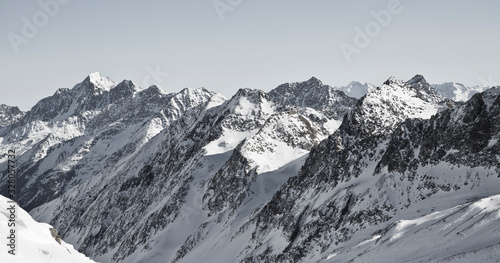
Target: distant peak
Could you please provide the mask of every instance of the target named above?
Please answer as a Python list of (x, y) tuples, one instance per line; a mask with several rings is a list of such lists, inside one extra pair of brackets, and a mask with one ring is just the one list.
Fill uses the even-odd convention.
[(88, 82), (93, 84), (100, 89), (109, 90), (118, 84), (111, 80), (107, 77), (102, 76), (101, 73), (97, 72), (92, 72), (94, 73), (91, 73), (85, 78), (83, 82)]
[(154, 85), (154, 84), (150, 86), (146, 89), (145, 90), (149, 92), (154, 92), (164, 94), (168, 94), (165, 91), (156, 85)]
[(363, 85), (361, 82), (357, 81), (352, 81), (347, 85)]
[(312, 77), (308, 80), (305, 82), (310, 83), (314, 83), (319, 85), (320, 87), (322, 84), (322, 82), (317, 78), (313, 76), (314, 77)]
[(98, 79), (103, 78), (103, 77), (100, 72), (96, 72), (98, 71), (91, 73), (87, 76), (92, 80), (93, 79)]
[(268, 94), (263, 91), (259, 89), (241, 88), (231, 97), (230, 101), (231, 100), (238, 100), (241, 98), (247, 98), (252, 99), (252, 100), (261, 102), (263, 100), (271, 101), (272, 99)]
[(421, 83), (425, 85), (426, 86), (430, 85), (429, 84), (422, 75), (416, 74), (413, 78), (408, 81), (407, 80), (407, 84), (411, 85), (414, 84)]
[(105, 78), (98, 72), (92, 72), (94, 73), (90, 73), (84, 80), (84, 82), (90, 82), (92, 83), (100, 81), (101, 80)]
[(392, 76), (390, 77), (388, 77), (390, 78), (386, 80), (383, 84), (388, 85), (392, 85), (394, 84), (399, 85), (403, 85), (404, 82)]
[(125, 89), (133, 91), (138, 91), (139, 89), (139, 88), (133, 81), (129, 80), (123, 80), (123, 81), (119, 83), (114, 87), (117, 89)]
[(252, 97), (253, 96), (262, 96), (266, 93), (261, 90), (257, 89), (244, 88), (240, 88), (235, 95), (236, 96)]
[[(212, 96), (216, 94), (216, 93), (206, 89), (207, 88), (201, 87), (199, 88), (185, 88), (175, 94), (174, 97), (178, 97), (178, 98), (182, 97), (185, 98), (192, 100), (198, 100), (195, 98), (207, 98)], [(163, 94), (168, 94), (164, 92), (164, 91), (157, 87), (157, 91)]]
[(412, 79), (424, 80), (425, 79), (422, 75), (418, 74), (416, 74)]
[(177, 94), (189, 94), (191, 95), (196, 94), (213, 93), (213, 92), (203, 87), (197, 88), (187, 88), (187, 87), (183, 89)]

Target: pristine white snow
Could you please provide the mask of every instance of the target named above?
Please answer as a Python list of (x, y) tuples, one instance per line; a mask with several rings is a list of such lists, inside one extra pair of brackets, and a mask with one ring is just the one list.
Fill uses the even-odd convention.
[(17, 218), (15, 222), (17, 229), (16, 255), (8, 254), (6, 248), (8, 232), (11, 228), (8, 227), (8, 218), (10, 215), (7, 209), (9, 199), (0, 195), (0, 235), (2, 238), (2, 251), (0, 254), (0, 262), (11, 263), (90, 263), (95, 262), (84, 255), (75, 250), (73, 246), (63, 241), (59, 244), (51, 234), (49, 229), (53, 227), (48, 224), (36, 222), (26, 211), (16, 205), (16, 214)]
[(111, 80), (107, 77), (102, 76), (99, 72), (95, 72), (90, 74), (89, 74), (88, 78), (89, 76), (90, 81), (98, 87), (104, 90), (109, 90), (117, 85), (117, 83)]

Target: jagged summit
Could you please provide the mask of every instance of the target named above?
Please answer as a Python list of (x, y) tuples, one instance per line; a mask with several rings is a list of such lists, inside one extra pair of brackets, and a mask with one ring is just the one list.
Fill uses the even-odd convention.
[(356, 98), (347, 96), (344, 92), (336, 89), (328, 85), (324, 85), (321, 81), (314, 77), (304, 82), (287, 83), (283, 84), (272, 90), (268, 93), (270, 97), (279, 102), (286, 105), (292, 105), (298, 107), (306, 107), (326, 112), (328, 116), (334, 119), (341, 119), (347, 111), (348, 111), (356, 104)]
[(391, 133), (398, 124), (408, 118), (420, 118), (427, 119), (439, 111), (446, 108), (446, 102), (444, 98), (432, 89), (422, 76), (418, 75), (410, 81), (406, 83), (393, 77), (391, 77), (375, 90), (369, 93), (359, 100), (356, 107), (349, 116), (352, 125), (357, 126), (369, 134), (386, 134)]
[(22, 118), (24, 116), (25, 112), (21, 111), (17, 106), (9, 106), (4, 104), (0, 104), (0, 128), (3, 127), (10, 125)]
[(311, 85), (313, 85), (319, 87), (323, 85), (323, 83), (317, 78), (313, 76), (309, 79), (310, 80), (305, 81)]
[(140, 90), (132, 81), (128, 80), (123, 80), (123, 81), (117, 84), (116, 86), (109, 90), (109, 97), (112, 103), (113, 102), (123, 98), (130, 97), (131, 97)]
[(97, 81), (102, 79), (106, 77), (104, 77), (100, 74), (102, 73), (95, 71), (97, 72), (93, 72), (88, 75), (85, 79), (86, 80), (93, 81)]
[(390, 77), (382, 84), (387, 85), (397, 85), (402, 86), (404, 83), (404, 81), (400, 80), (393, 76)]
[[(16, 149), (18, 201), (36, 220), (51, 223), (63, 239), (73, 244), (82, 252), (100, 262), (121, 263), (150, 262), (268, 262), (347, 262), (370, 261), (370, 256), (379, 257), (381, 263), (397, 259), (443, 261), (459, 252), (449, 253), (450, 244), (460, 244), (460, 250), (477, 251), (466, 255), (469, 262), (480, 262), (498, 256), (498, 215), (500, 184), (499, 174), (500, 132), (500, 86), (476, 95), (467, 102), (450, 106), (420, 74), (405, 82), (392, 77), (378, 87), (351, 81), (351, 90), (366, 92), (360, 99), (353, 98), (313, 77), (307, 81), (282, 84), (269, 92), (253, 89), (240, 89), (229, 99), (203, 88), (164, 93), (156, 86), (141, 90), (131, 81), (125, 80), (107, 89), (96, 87), (107, 81), (99, 75), (93, 74), (73, 89), (62, 89), (52, 96), (42, 100), (19, 121), (0, 128), (0, 153)], [(7, 154), (0, 154), (0, 170), (7, 171)], [(5, 180), (0, 180), (0, 194), (7, 189)], [(475, 212), (489, 206), (483, 215)], [(412, 240), (422, 240), (407, 249)]]
[(417, 74), (405, 83), (416, 89), (426, 89), (430, 87), (432, 87), (431, 86), (422, 75)]
[(151, 92), (159, 93), (164, 94), (169, 94), (161, 88), (156, 85), (152, 85), (144, 89), (144, 91)]
[(220, 100), (223, 96), (211, 91), (204, 88), (185, 88), (180, 91), (174, 94), (167, 94), (173, 96), (171, 100), (171, 105), (174, 105), (179, 108), (184, 108), (184, 110), (187, 110), (195, 105), (201, 104), (213, 97), (218, 97), (216, 98)]
[(451, 107), (453, 103), (438, 92), (428, 83), (422, 75), (417, 74), (412, 78), (406, 82), (398, 79), (392, 76), (387, 80), (383, 84), (379, 89), (385, 87), (392, 87), (401, 90), (398, 92), (409, 92), (403, 90), (410, 89), (410, 93), (425, 101), (440, 104), (445, 104)]
[(371, 92), (376, 89), (376, 86), (372, 84), (368, 83), (366, 83), (362, 84), (361, 82), (357, 81), (352, 81), (346, 86), (339, 87), (338, 90), (343, 91), (346, 95), (359, 99), (363, 96), (370, 92)]
[[(498, 249), (498, 218), (482, 220), (492, 211), (498, 211), (498, 197), (491, 197), (476, 205), (476, 212), (462, 213), (471, 201), (498, 194), (499, 190), (490, 192), (494, 185), (500, 185), (500, 181), (497, 176), (500, 169), (496, 155), (500, 150), (498, 141), (500, 89), (476, 95), (468, 102), (453, 109), (440, 111), (430, 118), (407, 118), (430, 103), (415, 97), (417, 91), (407, 85), (398, 86), (392, 81), (364, 97), (350, 116), (357, 115), (357, 121), (345, 120), (340, 129), (312, 150), (297, 176), (290, 178), (264, 207), (257, 214), (252, 222), (252, 252), (259, 251), (257, 255), (252, 253), (247, 259), (259, 259), (263, 262), (372, 262), (372, 256), (379, 255), (383, 258), (375, 262), (391, 262), (394, 256), (385, 254), (377, 248), (382, 246), (404, 248), (404, 251), (393, 250), (394, 255), (413, 263), (428, 256), (430, 262), (442, 262), (467, 256), (468, 260), (480, 262), (482, 258), (496, 258), (498, 253), (491, 254), (490, 249)], [(429, 256), (427, 248), (419, 251), (404, 240), (414, 240), (413, 236), (421, 237), (443, 249), (432, 248), (434, 253)], [(398, 119), (393, 120), (382, 118), (393, 115), (382, 114), (394, 110)], [(450, 242), (461, 247), (448, 252)], [(273, 250), (266, 250), (266, 244), (276, 244)], [(368, 127), (388, 127), (383, 132)], [(467, 205), (443, 212), (439, 212), (462, 204)], [(312, 251), (329, 251), (321, 256)], [(351, 132), (357, 128), (364, 129), (363, 133)], [(282, 243), (276, 241), (276, 236), (282, 237)], [(362, 122), (371, 118), (372, 122)]]
[(283, 89), (287, 88), (291, 90), (316, 89), (322, 88), (323, 87), (328, 85), (323, 85), (323, 83), (317, 78), (313, 76), (309, 79), (305, 81), (300, 82), (296, 82), (286, 83), (280, 85), (275, 89)]
[(426, 100), (432, 100), (436, 102), (444, 102), (448, 100), (437, 91), (426, 81), (424, 77), (420, 75), (417, 75), (405, 83), (409, 85), (416, 90), (421, 97)]
[(105, 90), (109, 90), (118, 84), (107, 77), (102, 76), (100, 72), (95, 72), (90, 74), (84, 79), (82, 83), (91, 83), (95, 85), (98, 88)]
[(428, 85), (427, 81), (425, 79), (422, 75), (418, 74), (416, 75), (408, 81), (406, 82), (411, 85), (414, 83), (421, 83), (426, 84)]
[(267, 94), (263, 91), (259, 89), (243, 88), (239, 88), (233, 97), (248, 96), (257, 98), (258, 97), (267, 97)]

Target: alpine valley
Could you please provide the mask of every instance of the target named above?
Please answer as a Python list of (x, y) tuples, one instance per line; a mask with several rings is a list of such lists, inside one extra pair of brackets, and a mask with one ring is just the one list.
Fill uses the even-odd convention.
[[(500, 87), (477, 89), (454, 83), (431, 85), (420, 74), (405, 82), (392, 77), (379, 86), (354, 82), (345, 87), (330, 87), (314, 77), (304, 82), (283, 84), (268, 92), (251, 89), (239, 89), (230, 99), (203, 88), (182, 90), (177, 93), (168, 93), (155, 86), (141, 88), (127, 80), (116, 83), (98, 73), (93, 73), (71, 89), (59, 89), (51, 96), (41, 100), (26, 113), (12, 106), (0, 105), (0, 171), (7, 171), (8, 150), (15, 149), (17, 170), (17, 202), (27, 213), (20, 211), (20, 247), (30, 248), (22, 262), (91, 262), (86, 256), (97, 262), (113, 263), (238, 262), (500, 262)], [(0, 210), (0, 233), (7, 234), (7, 212)], [(7, 197), (7, 180), (0, 180), (1, 194)], [(11, 262), (13, 256), (3, 252), (0, 262)], [(56, 229), (62, 241), (49, 236)]]

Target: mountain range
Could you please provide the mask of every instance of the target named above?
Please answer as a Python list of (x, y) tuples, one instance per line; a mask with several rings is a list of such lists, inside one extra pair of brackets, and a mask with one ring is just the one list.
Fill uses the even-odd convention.
[[(460, 83), (452, 82), (447, 82), (440, 84), (430, 84), (438, 93), (447, 98), (451, 100), (464, 102), (470, 99), (474, 94), (479, 93), (489, 88), (485, 86), (479, 85), (470, 87)], [(346, 86), (335, 87), (334, 89), (342, 91), (347, 95), (358, 99), (377, 88), (375, 85), (368, 83), (363, 84), (357, 81), (353, 81)]]
[[(8, 106), (0, 106), (0, 169), (7, 170), (8, 149), (16, 149), (18, 195), (16, 200), (35, 220), (51, 224), (66, 243), (73, 244), (78, 251), (98, 262), (315, 262), (483, 262), (500, 259), (500, 143), (500, 87), (473, 91), (457, 84), (430, 85), (420, 74), (405, 82), (392, 77), (379, 86), (354, 82), (345, 87), (337, 88), (326, 85), (314, 77), (304, 82), (283, 84), (268, 92), (251, 89), (239, 89), (230, 99), (203, 88), (168, 93), (155, 86), (141, 88), (128, 79), (117, 83), (97, 73), (93, 73), (72, 88), (57, 90), (54, 95), (41, 100), (27, 112)], [(1, 181), (1, 194), (5, 195), (6, 181)]]

